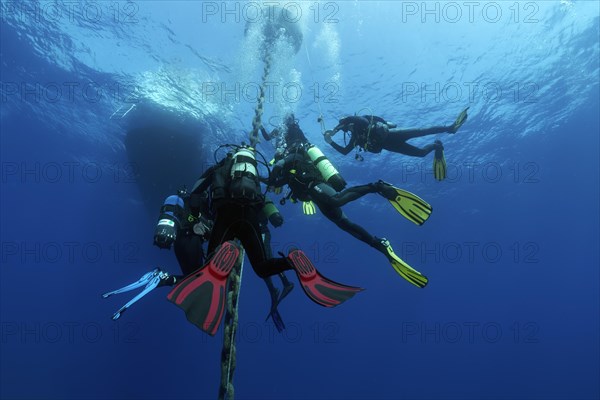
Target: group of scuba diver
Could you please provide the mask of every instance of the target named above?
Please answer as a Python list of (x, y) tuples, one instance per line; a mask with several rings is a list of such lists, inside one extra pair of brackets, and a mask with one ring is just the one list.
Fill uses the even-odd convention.
[[(284, 218), (266, 192), (281, 193), (283, 186), (288, 185), (288, 191), (280, 203), (284, 204), (286, 199), (302, 202), (304, 214), (314, 214), (316, 205), (324, 216), (340, 228), (381, 253), (400, 276), (421, 289), (428, 284), (428, 278), (404, 262), (393, 250), (389, 240), (374, 235), (348, 218), (342, 210), (343, 206), (368, 194), (377, 194), (387, 199), (401, 215), (417, 225), (422, 225), (430, 216), (433, 207), (416, 195), (380, 180), (376, 182), (346, 188), (347, 183), (318, 147), (309, 142), (292, 113), (284, 117), (282, 125), (269, 133), (260, 125), (260, 130), (265, 141), (275, 141), (276, 152), (272, 161), (257, 160), (255, 148), (247, 145), (223, 145), (215, 150), (215, 164), (204, 172), (189, 192), (185, 189), (167, 198), (161, 208), (154, 236), (154, 244), (163, 250), (173, 248), (181, 270), (181, 275), (175, 275), (157, 268), (145, 274), (135, 283), (105, 294), (103, 298), (143, 287), (142, 291), (113, 315), (114, 321), (133, 304), (156, 287), (167, 286), (173, 287), (167, 298), (185, 311), (188, 320), (210, 335), (216, 335), (224, 313), (228, 278), (233, 268), (241, 262), (245, 250), (254, 272), (266, 282), (272, 303), (268, 315), (279, 332), (286, 328), (277, 307), (294, 287), (285, 274), (289, 269), (295, 272), (306, 295), (320, 306), (334, 307), (353, 297), (361, 288), (341, 284), (324, 277), (301, 249), (293, 248), (285, 255), (279, 251), (277, 258), (272, 254), (270, 224), (276, 228), (282, 226)], [(360, 151), (379, 153), (384, 150), (416, 157), (424, 157), (434, 150), (434, 177), (442, 181), (447, 174), (442, 142), (438, 140), (422, 148), (407, 144), (409, 139), (440, 133), (456, 133), (467, 119), (467, 107), (451, 125), (423, 129), (403, 130), (375, 115), (349, 116), (341, 119), (335, 128), (323, 132), (324, 140), (344, 155), (356, 148)], [(351, 135), (344, 147), (331, 139), (340, 130)], [(282, 285), (281, 291), (275, 286), (272, 276), (278, 276)], [(219, 161), (217, 154), (223, 147), (230, 150)], [(261, 163), (268, 172), (264, 177), (258, 172)]]

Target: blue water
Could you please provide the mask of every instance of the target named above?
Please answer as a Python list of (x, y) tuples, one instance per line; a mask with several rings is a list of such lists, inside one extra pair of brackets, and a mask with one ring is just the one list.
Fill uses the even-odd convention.
[[(235, 392), (239, 399), (596, 399), (600, 397), (599, 248), (599, 5), (595, 2), (559, 1), (478, 4), (473, 10), (461, 3), (387, 2), (280, 3), (298, 14), (304, 40), (298, 55), (282, 44), (273, 50), (272, 95), (265, 104), (264, 125), (276, 124), (285, 111), (294, 111), (307, 135), (331, 158), (351, 185), (384, 179), (421, 195), (435, 208), (427, 224), (418, 227), (400, 217), (382, 198), (371, 195), (344, 208), (349, 217), (374, 234), (387, 237), (404, 259), (431, 279), (426, 289), (416, 289), (396, 274), (384, 258), (319, 215), (306, 218), (297, 204), (280, 207), (287, 223), (273, 231), (275, 252), (299, 244), (329, 278), (368, 289), (337, 309), (324, 309), (310, 302), (297, 287), (279, 308), (288, 328), (283, 336), (264, 320), (270, 303), (264, 283), (246, 268), (241, 296)], [(187, 322), (183, 314), (165, 300), (166, 288), (145, 297), (114, 324), (109, 316), (130, 298), (127, 294), (102, 301), (100, 294), (133, 281), (157, 265), (177, 273), (176, 257), (151, 245), (160, 201), (212, 162), (212, 151), (221, 143), (245, 140), (256, 105), (252, 94), (263, 68), (255, 38), (244, 38), (244, 26), (259, 3), (177, 2), (2, 2), (0, 119), (1, 141), (0, 398), (5, 399), (215, 399), (218, 390), (222, 331), (210, 338)], [(373, 112), (408, 128), (450, 123), (465, 106), (470, 106), (468, 121), (455, 136), (438, 135), (445, 145), (450, 177), (437, 183), (431, 174), (431, 156), (419, 161), (395, 153), (365, 154), (363, 163), (337, 154), (323, 142), (317, 117), (322, 114), (329, 129), (345, 114)], [(180, 167), (181, 157), (163, 144), (147, 143), (140, 147), (155, 168), (141, 182), (139, 162), (129, 157), (125, 142), (128, 130), (153, 118), (155, 108), (169, 115), (168, 125), (200, 135), (188, 149), (194, 156), (183, 172), (172, 174), (172, 187), (164, 187), (162, 174)], [(264, 142), (258, 148), (270, 158), (274, 147)], [(420, 146), (430, 142), (431, 137), (413, 141)]]

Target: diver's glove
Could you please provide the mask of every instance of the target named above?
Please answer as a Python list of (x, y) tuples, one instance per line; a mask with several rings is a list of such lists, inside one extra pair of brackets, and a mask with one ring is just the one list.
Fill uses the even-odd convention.
[(175, 242), (177, 234), (177, 229), (173, 221), (166, 219), (161, 219), (158, 224), (155, 230), (154, 239), (154, 245), (155, 245), (162, 249), (170, 249), (173, 243)]
[(280, 212), (276, 212), (272, 214), (268, 218), (270, 222), (274, 227), (278, 227), (282, 225), (284, 221), (283, 217)]
[(324, 132), (323, 136), (326, 143), (331, 144), (332, 142), (332, 137), (334, 134), (335, 133), (331, 130), (328, 130)]
[(202, 217), (200, 217), (200, 219), (198, 223), (197, 223), (193, 226), (193, 230), (194, 234), (195, 234), (202, 237), (206, 240), (210, 235), (210, 234), (212, 227), (210, 221), (209, 221)]

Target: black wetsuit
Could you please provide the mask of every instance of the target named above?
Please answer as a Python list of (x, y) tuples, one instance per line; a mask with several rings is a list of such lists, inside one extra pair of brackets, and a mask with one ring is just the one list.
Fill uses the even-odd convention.
[(242, 244), (256, 274), (262, 278), (276, 274), (292, 268), (284, 258), (269, 258), (261, 234), (260, 220), (265, 217), (261, 215), (264, 204), (264, 197), (260, 191), (260, 187), (258, 181), (251, 185), (254, 193), (248, 194), (250, 190), (245, 192), (250, 197), (244, 198), (234, 195), (231, 189), (230, 174), (232, 162), (231, 157), (227, 157), (218, 164), (210, 168), (203, 174), (201, 183), (191, 193), (199, 193), (210, 188), (210, 196), (213, 213), (215, 218), (208, 245), (208, 254), (212, 254), (219, 245), (229, 240), (238, 239)]
[(358, 239), (372, 246), (377, 243), (377, 238), (368, 233), (365, 229), (349, 220), (342, 210), (342, 206), (363, 196), (370, 193), (378, 193), (377, 185), (371, 184), (352, 187), (338, 192), (325, 182), (304, 149), (307, 143), (288, 148), (288, 154), (274, 165), (271, 178), (267, 181), (269, 185), (278, 187), (288, 183), (294, 197), (302, 201), (313, 201), (324, 215), (342, 229)]
[[(208, 233), (212, 224), (209, 219), (206, 193), (203, 195), (186, 196), (182, 194), (169, 196), (161, 208), (159, 220), (168, 220), (172, 222), (177, 229), (175, 238), (172, 243), (175, 254), (182, 272), (186, 276), (195, 271), (203, 265), (205, 260), (205, 255), (202, 245), (208, 239), (208, 234), (196, 234), (193, 227), (197, 224), (204, 224), (206, 233)], [(165, 232), (161, 230), (159, 225), (155, 234), (155, 245), (164, 248), (171, 248), (171, 243), (169, 236), (165, 237)], [(195, 214), (191, 210), (191, 201), (195, 206)], [(173, 197), (179, 199), (173, 204)]]
[(269, 134), (262, 125), (260, 129), (263, 137), (266, 141), (276, 140), (275, 145), (279, 152), (283, 150), (291, 144), (286, 142), (303, 141), (307, 141), (304, 133), (293, 116), (286, 118), (282, 126), (279, 127), (272, 130), (270, 134)]
[[(332, 141), (330, 145), (339, 152), (345, 155), (349, 153), (357, 146), (363, 150), (374, 153), (379, 153), (383, 150), (390, 151), (416, 157), (424, 157), (432, 151), (436, 149), (437, 144), (431, 144), (421, 148), (406, 143), (407, 140), (428, 135), (446, 132), (450, 132), (451, 127), (433, 127), (425, 129), (405, 130), (394, 128), (390, 128), (387, 122), (383, 118), (376, 116), (364, 115), (366, 116), (351, 116), (341, 119), (338, 125), (334, 128), (334, 132), (341, 130), (345, 132), (350, 131), (350, 139), (347, 145), (344, 147)], [(349, 124), (354, 124), (351, 130)]]
[(206, 239), (204, 236), (197, 235), (193, 231), (193, 225), (190, 224), (179, 231), (173, 247), (177, 260), (184, 275), (187, 275), (195, 271), (203, 265), (205, 260), (205, 254), (202, 246)]
[[(282, 225), (283, 219), (281, 215), (278, 211), (269, 218), (266, 216), (264, 207), (259, 217), (259, 223), (261, 231), (261, 235), (264, 245), (267, 259), (272, 258), (271, 233), (267, 223), (271, 222), (274, 227), (278, 227)], [(275, 286), (271, 277), (265, 277), (264, 280), (270, 293), (272, 302), (277, 302), (280, 291)], [(279, 276), (284, 287), (288, 287), (293, 286), (286, 276), (282, 271)]]

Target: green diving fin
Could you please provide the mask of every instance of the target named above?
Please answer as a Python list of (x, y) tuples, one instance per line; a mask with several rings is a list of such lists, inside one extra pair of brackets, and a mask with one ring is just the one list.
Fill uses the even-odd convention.
[(469, 107), (467, 107), (461, 112), (455, 121), (450, 130), (450, 133), (455, 134), (461, 126), (465, 123), (468, 117), (467, 110), (468, 112)]
[(415, 194), (395, 187), (381, 180), (378, 183), (380, 188), (379, 193), (387, 199), (388, 199), (395, 209), (406, 218), (417, 225), (421, 225), (430, 217), (432, 210), (432, 206)]
[(410, 283), (420, 288), (424, 288), (428, 283), (428, 278), (416, 270), (411, 267), (399, 257), (394, 252), (388, 240), (384, 238), (381, 238), (375, 247), (386, 255), (392, 266), (397, 273)]
[(312, 215), (316, 214), (316, 208), (313, 202), (311, 201), (303, 201), (302, 203), (303, 213), (306, 215)]
[(441, 181), (446, 178), (447, 167), (445, 158), (444, 153), (444, 149), (440, 140), (436, 140), (436, 144), (440, 144), (435, 150), (433, 162), (433, 168), (434, 176), (436, 180)]

